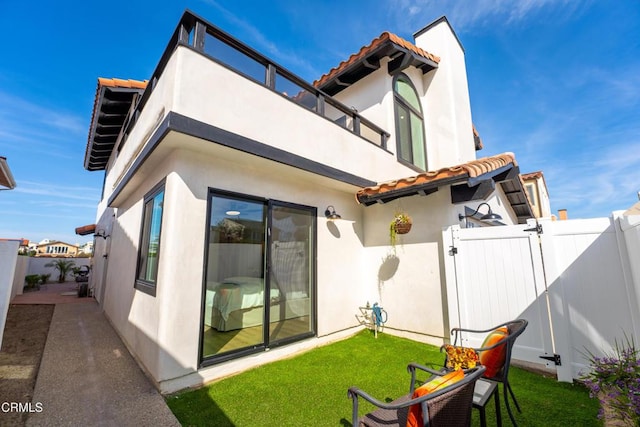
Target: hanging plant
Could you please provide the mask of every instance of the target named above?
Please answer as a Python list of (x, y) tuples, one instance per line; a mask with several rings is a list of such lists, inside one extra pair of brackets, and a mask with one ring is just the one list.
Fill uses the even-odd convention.
[(405, 213), (400, 212), (395, 215), (389, 226), (390, 244), (395, 248), (398, 233), (399, 234), (404, 234), (408, 233), (411, 229), (412, 225), (412, 221), (410, 216)]

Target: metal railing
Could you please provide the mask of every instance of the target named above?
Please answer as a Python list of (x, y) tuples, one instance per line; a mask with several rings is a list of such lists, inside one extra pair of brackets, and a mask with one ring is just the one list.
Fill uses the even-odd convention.
[[(135, 108), (130, 111), (130, 115), (127, 119), (124, 134), (128, 135), (137, 121), (141, 111), (157, 84), (158, 80), (170, 58), (178, 46), (188, 47), (206, 56), (212, 60), (264, 86), (361, 137), (386, 151), (389, 133), (361, 115), (354, 109), (343, 104), (281, 66), (272, 61), (220, 29), (187, 10), (183, 15), (158, 64)], [(117, 150), (125, 143), (124, 138)]]

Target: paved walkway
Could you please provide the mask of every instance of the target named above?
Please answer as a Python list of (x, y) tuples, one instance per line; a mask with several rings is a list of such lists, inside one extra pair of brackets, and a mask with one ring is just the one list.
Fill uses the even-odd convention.
[(96, 301), (92, 298), (78, 298), (77, 293), (78, 283), (74, 282), (65, 282), (63, 283), (49, 283), (45, 285), (41, 285), (41, 289), (38, 291), (25, 292), (21, 295), (16, 295), (10, 304), (49, 304), (72, 303), (83, 303), (89, 301)]
[[(30, 412), (26, 426), (179, 426), (178, 422), (167, 406), (163, 398), (140, 369), (106, 318), (93, 298), (81, 298), (69, 295), (67, 303), (56, 303), (34, 392), (33, 404), (42, 403), (42, 412)], [(25, 303), (24, 299), (17, 296), (12, 303)], [(29, 295), (22, 296), (42, 301)]]

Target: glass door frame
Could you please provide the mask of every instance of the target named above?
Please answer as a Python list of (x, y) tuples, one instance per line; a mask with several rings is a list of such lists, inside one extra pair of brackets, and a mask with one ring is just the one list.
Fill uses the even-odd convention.
[[(218, 189), (209, 187), (207, 193), (207, 204), (202, 267), (201, 297), (198, 351), (198, 366), (201, 368), (236, 359), (245, 356), (262, 352), (270, 349), (313, 337), (317, 335), (317, 228), (318, 224), (316, 207), (254, 196), (247, 194)], [(212, 206), (211, 199), (216, 196), (231, 198), (249, 202), (262, 203), (266, 206), (265, 231), (265, 249), (263, 254), (264, 266), (264, 292), (263, 339), (262, 343), (226, 352), (219, 355), (203, 356), (204, 323), (208, 264)], [(311, 280), (309, 293), (312, 299), (310, 310), (311, 319), (310, 326), (311, 330), (302, 334), (271, 342), (269, 340), (270, 331), (269, 324), (269, 300), (272, 256), (271, 251), (273, 219), (273, 207), (281, 207), (301, 210), (309, 212), (312, 219), (311, 231), (313, 242), (310, 248), (312, 262), (310, 276)]]

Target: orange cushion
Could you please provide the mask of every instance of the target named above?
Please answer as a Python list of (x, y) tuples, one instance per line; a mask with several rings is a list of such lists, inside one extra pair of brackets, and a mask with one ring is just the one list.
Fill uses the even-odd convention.
[[(487, 368), (483, 377), (490, 378), (495, 377), (500, 371), (505, 363), (506, 353), (506, 346), (503, 344), (496, 347), (490, 350), (481, 351), (479, 358), (481, 364)], [(501, 327), (488, 334), (483, 343), (482, 348), (491, 346), (506, 338), (508, 335), (508, 331), (506, 327)]]
[(467, 369), (471, 369), (476, 367), (479, 357), (475, 350), (471, 348), (453, 346), (448, 344), (447, 343), (444, 347), (447, 356), (446, 359), (446, 368), (452, 370)]
[[(451, 385), (463, 379), (465, 373), (461, 370), (456, 370), (434, 379), (417, 388), (412, 395), (412, 399), (420, 397)], [(407, 427), (423, 427), (422, 410), (420, 404), (415, 404), (410, 407), (407, 420)]]

